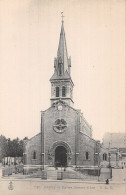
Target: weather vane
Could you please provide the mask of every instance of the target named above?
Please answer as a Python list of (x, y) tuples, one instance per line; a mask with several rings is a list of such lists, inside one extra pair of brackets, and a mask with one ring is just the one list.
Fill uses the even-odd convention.
[(62, 22), (64, 22), (63, 19), (64, 17), (63, 12), (61, 12)]

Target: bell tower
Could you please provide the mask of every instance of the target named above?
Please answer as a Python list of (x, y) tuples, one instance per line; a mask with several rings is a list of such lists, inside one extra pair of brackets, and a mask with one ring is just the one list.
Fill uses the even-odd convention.
[(57, 102), (55, 101), (61, 100), (68, 104), (68, 105), (73, 106), (73, 88), (74, 84), (72, 80), (70, 74), (71, 64), (71, 60), (70, 56), (68, 59), (68, 56), (66, 42), (64, 27), (63, 14), (62, 16), (62, 20), (60, 36), (59, 40), (59, 44), (57, 53), (57, 57), (54, 60), (54, 73), (50, 80), (51, 84), (51, 105), (54, 105), (52, 104)]

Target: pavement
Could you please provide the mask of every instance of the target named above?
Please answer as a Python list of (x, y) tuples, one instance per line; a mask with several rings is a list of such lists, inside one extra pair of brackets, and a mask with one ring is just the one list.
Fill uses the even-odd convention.
[(72, 195), (77, 194), (96, 195), (100, 195), (104, 194), (111, 195), (111, 194), (118, 195), (118, 194), (122, 195), (126, 194), (126, 169), (124, 170), (120, 170), (122, 169), (116, 170), (116, 168), (113, 172), (113, 179), (109, 181), (109, 184), (106, 184), (105, 181), (97, 181), (91, 180), (87, 181), (83, 180), (68, 179), (60, 180), (43, 180), (40, 178), (26, 178), (25, 175), (21, 174), (15, 174), (5, 177), (1, 177), (0, 180), (0, 195), (37, 195), (42, 194), (47, 195), (60, 194), (64, 194), (64, 193), (69, 195), (72, 194)]
[[(30, 176), (24, 175), (21, 173), (17, 174), (13, 174), (9, 176), (7, 176), (1, 177), (1, 181), (21, 181), (19, 180), (26, 181), (35, 181), (44, 182), (42, 181), (47, 182), (67, 182), (72, 183), (70, 182), (74, 183), (72, 182), (77, 183), (85, 183), (100, 184), (105, 184), (106, 182), (101, 180), (97, 181), (99, 180), (90, 180), (92, 179), (87, 180), (71, 179), (55, 180), (54, 179), (50, 180), (44, 180), (40, 178), (30, 178)], [(111, 178), (113, 179), (109, 179), (109, 183), (112, 184), (126, 184), (126, 176), (125, 171), (123, 172), (120, 170), (118, 171), (114, 171), (116, 172), (118, 172), (113, 174), (115, 175)], [(124, 174), (121, 174), (119, 175), (120, 172)], [(118, 177), (117, 176), (118, 173)]]
[(41, 194), (48, 195), (58, 195), (63, 194), (68, 195), (72, 194), (73, 195), (79, 195), (83, 194), (88, 195), (103, 195), (105, 194), (110, 195), (114, 194), (115, 195), (125, 195), (126, 189), (126, 185), (122, 184), (108, 184), (108, 185), (104, 183), (95, 183), (79, 181), (69, 181), (65, 180), (59, 181), (47, 181), (35, 179), (27, 180), (15, 180), (7, 179), (9, 180), (3, 179), (0, 183), (0, 194), (3, 195), (43, 195)]

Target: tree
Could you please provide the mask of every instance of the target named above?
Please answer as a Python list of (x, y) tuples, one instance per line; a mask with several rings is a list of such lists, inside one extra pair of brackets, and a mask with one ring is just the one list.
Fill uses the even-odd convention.
[(7, 148), (7, 141), (6, 137), (1, 135), (0, 138), (0, 162), (2, 162), (2, 159), (6, 156)]
[(21, 140), (17, 137), (18, 138), (11, 140), (9, 137), (8, 139), (4, 136), (1, 135), (0, 138), (0, 162), (1, 162), (3, 158), (8, 156), (11, 157), (22, 157), (23, 155), (23, 142), (28, 140), (28, 137), (26, 137), (22, 140)]

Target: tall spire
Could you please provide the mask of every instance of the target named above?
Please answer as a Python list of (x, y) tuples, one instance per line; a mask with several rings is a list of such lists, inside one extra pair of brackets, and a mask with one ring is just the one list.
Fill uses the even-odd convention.
[(62, 16), (61, 16), (62, 18), (62, 22), (60, 36), (58, 49), (57, 54), (57, 58), (58, 62), (62, 63), (63, 65), (63, 73), (65, 73), (66, 69), (70, 74), (69, 69), (69, 65), (68, 61), (69, 63), (68, 56), (66, 42), (64, 27), (64, 23), (63, 19), (64, 15), (63, 17), (63, 12), (61, 12)]
[(61, 12), (62, 16), (62, 20), (60, 36), (59, 43), (58, 47), (57, 56), (54, 60), (54, 73), (51, 78), (50, 80), (51, 84), (51, 105), (55, 104), (58, 101), (62, 101), (66, 103), (67, 104), (72, 106), (74, 102), (73, 101), (73, 87), (74, 85), (70, 75), (71, 59), (72, 58), (68, 58), (67, 48), (66, 43), (65, 33), (64, 29), (63, 12)]

